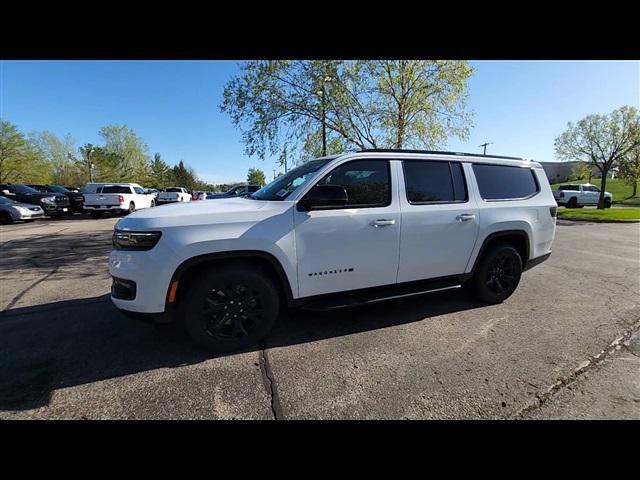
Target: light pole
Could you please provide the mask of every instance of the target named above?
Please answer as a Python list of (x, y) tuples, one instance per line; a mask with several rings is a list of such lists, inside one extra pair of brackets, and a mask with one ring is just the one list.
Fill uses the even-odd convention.
[(96, 149), (92, 148), (91, 149), (87, 151), (87, 158), (89, 167), (90, 179), (90, 183), (93, 183), (93, 174), (92, 176), (94, 166), (91, 161), (91, 155), (95, 150)]
[(486, 155), (486, 149), (487, 145), (492, 144), (492, 142), (487, 142), (489, 143), (485, 143), (478, 146), (480, 147), (484, 147), (483, 155)]
[(325, 76), (322, 81), (321, 88), (317, 93), (321, 98), (321, 108), (322, 130), (322, 156), (327, 156), (326, 141), (326, 93), (325, 84), (332, 81), (332, 78), (329, 76)]

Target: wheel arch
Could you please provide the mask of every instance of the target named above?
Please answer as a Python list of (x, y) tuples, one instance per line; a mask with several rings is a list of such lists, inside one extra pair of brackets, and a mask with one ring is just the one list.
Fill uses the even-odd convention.
[(523, 265), (528, 261), (531, 250), (529, 234), (525, 230), (519, 229), (514, 229), (510, 230), (505, 230), (491, 233), (485, 237), (481, 246), (474, 260), (473, 266), (470, 272), (470, 276), (474, 274), (479, 263), (484, 254), (492, 246), (498, 243), (508, 243), (514, 246), (520, 255), (521, 256)]
[(170, 291), (174, 282), (178, 281), (178, 286), (176, 294), (176, 299), (178, 300), (190, 283), (197, 278), (197, 274), (207, 267), (213, 264), (224, 264), (241, 261), (247, 261), (263, 270), (273, 278), (283, 295), (285, 300), (289, 303), (293, 301), (293, 294), (292, 289), (283, 266), (280, 262), (273, 254), (258, 250), (242, 250), (238, 251), (228, 251), (199, 255), (188, 259), (183, 262), (177, 267), (172, 276), (165, 299), (165, 311), (174, 307), (174, 302), (169, 302), (169, 297)]

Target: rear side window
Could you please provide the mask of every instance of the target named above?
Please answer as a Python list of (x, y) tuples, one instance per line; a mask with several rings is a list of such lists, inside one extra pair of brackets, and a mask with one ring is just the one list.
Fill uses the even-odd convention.
[(467, 192), (461, 164), (457, 162), (410, 160), (404, 160), (403, 165), (407, 195), (407, 199), (411, 204), (463, 202), (467, 200)]
[(127, 194), (131, 193), (131, 191), (130, 187), (126, 186), (103, 186), (102, 189), (101, 193), (108, 194)]
[(591, 186), (585, 186), (582, 188), (586, 191), (593, 192), (598, 192), (599, 194), (600, 190), (597, 187)]
[(572, 191), (578, 191), (579, 189), (580, 188), (576, 185), (561, 185), (559, 188), (559, 190)]
[(138, 187), (133, 187), (135, 192), (135, 193), (140, 194), (145, 194), (145, 192), (142, 188)]
[(473, 164), (473, 169), (479, 188), (481, 196), (484, 200), (498, 200), (521, 199), (535, 195), (539, 190), (538, 184), (532, 169), (512, 166), (478, 164)]
[(388, 161), (376, 160), (356, 160), (344, 164), (337, 167), (321, 180), (317, 185), (334, 185), (343, 186), (347, 192), (348, 202), (344, 208), (352, 208), (381, 207), (389, 205), (391, 201), (390, 176)]

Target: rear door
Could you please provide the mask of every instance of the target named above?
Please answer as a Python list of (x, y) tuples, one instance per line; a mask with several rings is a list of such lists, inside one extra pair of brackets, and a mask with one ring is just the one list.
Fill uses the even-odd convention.
[(479, 229), (478, 207), (470, 198), (467, 182), (464, 166), (460, 162), (421, 160), (404, 160), (402, 164), (403, 168), (403, 180), (400, 190), (400, 202), (402, 218), (398, 283), (426, 279), (456, 275), (464, 273), (476, 241)]

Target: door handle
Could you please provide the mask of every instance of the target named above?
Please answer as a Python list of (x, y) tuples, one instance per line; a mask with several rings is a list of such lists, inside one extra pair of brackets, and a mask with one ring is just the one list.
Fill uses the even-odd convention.
[(379, 219), (371, 222), (370, 225), (371, 225), (377, 228), (378, 227), (394, 225), (396, 220), (392, 219)]
[(475, 219), (475, 214), (461, 214), (456, 217), (456, 220), (460, 222), (464, 221), (467, 221)]

